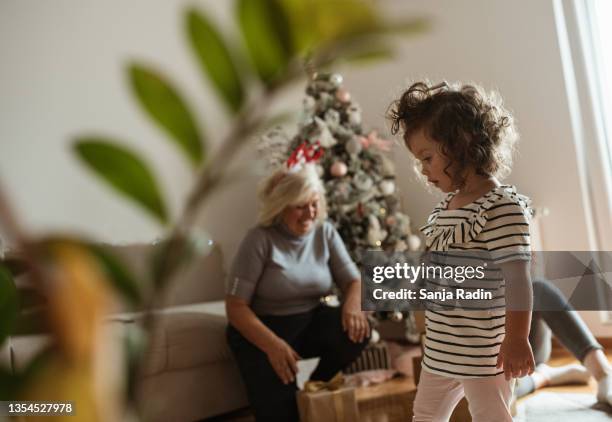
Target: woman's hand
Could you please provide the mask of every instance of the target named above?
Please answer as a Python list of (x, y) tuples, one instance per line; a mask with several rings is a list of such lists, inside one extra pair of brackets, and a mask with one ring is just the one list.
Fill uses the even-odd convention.
[(360, 297), (353, 295), (349, 295), (344, 304), (342, 310), (342, 323), (344, 331), (346, 331), (351, 341), (358, 343), (362, 342), (366, 338), (370, 336), (370, 326), (365, 312), (361, 311)]
[(501, 345), (497, 361), (497, 368), (503, 367), (506, 380), (513, 378), (520, 378), (524, 376), (532, 374), (535, 368), (535, 363), (532, 350), (528, 340), (523, 338), (512, 339), (506, 335)]
[(295, 381), (295, 377), (298, 371), (297, 362), (301, 358), (295, 350), (286, 342), (282, 338), (277, 338), (265, 351), (271, 365), (284, 384), (288, 384)]

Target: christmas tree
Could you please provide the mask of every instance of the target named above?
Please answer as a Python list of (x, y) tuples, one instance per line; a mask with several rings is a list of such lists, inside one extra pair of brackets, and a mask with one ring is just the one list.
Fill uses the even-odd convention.
[[(342, 85), (343, 77), (338, 74), (315, 74), (309, 79), (296, 134), (290, 138), (281, 129), (267, 133), (260, 147), (270, 161), (277, 165), (283, 163), (296, 148), (304, 143), (312, 145), (318, 143), (324, 152), (318, 164), (318, 170), (326, 188), (329, 220), (333, 223), (343, 239), (350, 254), (357, 265), (361, 264), (364, 252), (372, 250), (391, 252), (416, 251), (420, 246), (420, 239), (411, 232), (409, 217), (400, 211), (400, 202), (396, 188), (394, 165), (386, 154), (391, 148), (392, 142), (379, 137), (376, 131), (363, 131), (361, 109)], [(414, 339), (416, 335), (413, 317), (405, 319), (407, 337)], [(377, 313), (379, 319), (392, 318), (398, 320), (410, 315), (397, 313)]]

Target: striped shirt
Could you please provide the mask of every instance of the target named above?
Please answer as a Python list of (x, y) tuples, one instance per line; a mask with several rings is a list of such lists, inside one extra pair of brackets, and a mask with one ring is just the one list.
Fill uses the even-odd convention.
[(436, 280), (425, 280), (427, 290), (457, 288), (482, 289), (492, 293), (493, 300), (473, 302), (475, 306), (464, 305), (461, 310), (453, 309), (454, 305), (430, 299), (426, 304), (426, 331), (423, 361), (423, 369), (435, 374), (455, 378), (470, 378), (492, 376), (503, 373), (496, 365), (498, 353), (505, 334), (505, 283), (498, 264), (518, 260), (530, 260), (529, 222), (532, 212), (529, 198), (517, 193), (515, 186), (501, 185), (477, 200), (456, 210), (447, 210), (448, 205), (455, 193), (449, 193), (433, 210), (426, 225), (421, 228), (426, 240), (426, 245), (431, 254), (433, 263), (438, 255), (446, 265), (452, 265), (454, 259), (460, 259), (462, 265), (482, 265), (484, 253), (489, 257), (483, 279), (471, 281), (468, 287), (455, 284), (442, 286)]

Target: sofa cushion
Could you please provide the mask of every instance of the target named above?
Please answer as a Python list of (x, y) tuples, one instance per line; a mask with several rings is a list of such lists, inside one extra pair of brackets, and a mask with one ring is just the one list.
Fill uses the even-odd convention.
[[(156, 326), (149, 350), (144, 370), (144, 375), (152, 375), (171, 370), (178, 370), (192, 368), (207, 364), (232, 361), (233, 357), (226, 341), (225, 332), (227, 322), (223, 301), (180, 306), (155, 311), (157, 318)], [(142, 313), (125, 314), (117, 315), (112, 318), (115, 322), (132, 323), (142, 318)]]
[[(225, 292), (223, 258), (221, 250), (218, 244), (213, 244), (207, 250), (199, 252), (190, 259), (187, 264), (180, 267), (169, 283), (163, 299), (159, 304), (160, 308), (205, 302), (223, 300)], [(152, 286), (151, 271), (151, 263), (160, 245), (148, 244), (129, 244), (127, 245), (103, 245), (105, 249), (122, 262), (141, 284), (141, 288), (144, 292), (148, 292)], [(123, 304), (121, 310), (125, 311), (130, 309)]]

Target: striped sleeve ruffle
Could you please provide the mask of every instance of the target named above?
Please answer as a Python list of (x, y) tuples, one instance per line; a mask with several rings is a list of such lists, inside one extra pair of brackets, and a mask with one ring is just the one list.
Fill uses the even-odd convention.
[(518, 205), (528, 220), (532, 217), (533, 211), (530, 206), (531, 200), (527, 197), (516, 192), (515, 186), (503, 185), (492, 190), (481, 199), (482, 202), (475, 208), (469, 212), (467, 218), (463, 219), (452, 224), (440, 224), (438, 218), (441, 212), (445, 210), (454, 194), (450, 194), (434, 208), (428, 219), (427, 224), (419, 229), (424, 234), (427, 248), (431, 250), (442, 251), (448, 251), (451, 244), (463, 244), (468, 243), (477, 238), (482, 231), (488, 220), (488, 211), (503, 197)]

